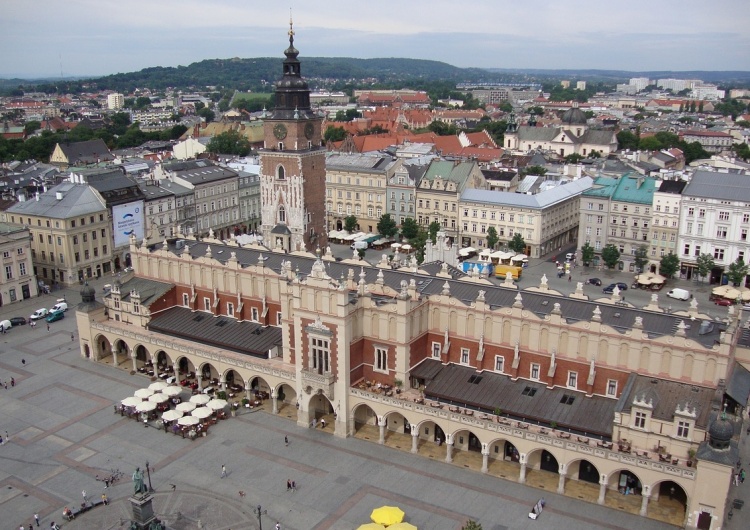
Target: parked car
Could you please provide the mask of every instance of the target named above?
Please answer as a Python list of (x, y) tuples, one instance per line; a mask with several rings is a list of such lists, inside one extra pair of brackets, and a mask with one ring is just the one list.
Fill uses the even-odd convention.
[(723, 298), (718, 298), (714, 301), (716, 305), (723, 306), (730, 306), (734, 304), (735, 303), (731, 300)]
[(600, 286), (603, 284), (602, 283), (601, 279), (597, 278), (593, 277), (595, 278), (591, 278), (587, 279), (585, 283), (588, 284), (596, 286)]
[(745, 303), (744, 305), (743, 303), (742, 309), (746, 311), (750, 311), (750, 303)]
[(0, 322), (0, 332), (5, 332), (11, 328), (12, 326), (10, 320), (3, 320), (1, 321)]
[(627, 290), (627, 284), (626, 284), (622, 282), (616, 282), (618, 283), (613, 283), (604, 288), (603, 291), (606, 294), (612, 294), (614, 290), (615, 286), (616, 287), (621, 291), (623, 291)]
[(31, 320), (38, 320), (43, 318), (47, 316), (49, 312), (46, 308), (40, 308), (35, 311), (30, 317)]
[(22, 317), (13, 317), (9, 319), (11, 320), (10, 321), (13, 326), (24, 325), (28, 322), (27, 321), (26, 318)]
[(49, 323), (57, 321), (63, 319), (65, 315), (64, 316), (64, 311), (54, 311), (56, 312), (49, 313), (47, 317), (46, 316), (46, 321)]
[(684, 289), (679, 288), (675, 288), (667, 292), (667, 296), (673, 298), (685, 301), (689, 300), (692, 296), (689, 291)]
[(49, 309), (50, 313), (58, 311), (63, 311), (63, 312), (68, 310), (68, 306), (66, 302), (58, 300), (58, 302), (51, 308)]

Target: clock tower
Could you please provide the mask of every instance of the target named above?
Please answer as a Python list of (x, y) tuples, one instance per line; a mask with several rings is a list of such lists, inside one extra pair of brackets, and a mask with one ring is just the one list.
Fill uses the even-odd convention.
[(310, 89), (301, 75), (299, 53), (294, 47), (294, 30), (290, 19), (289, 46), (284, 53), (283, 74), (275, 85), (274, 110), (264, 117), (264, 148), (260, 151), (261, 229), (265, 245), (272, 249), (279, 247), (289, 251), (305, 250), (314, 251), (317, 246), (323, 248), (327, 245), (325, 185), (325, 151), (321, 141), (322, 119), (310, 107)]

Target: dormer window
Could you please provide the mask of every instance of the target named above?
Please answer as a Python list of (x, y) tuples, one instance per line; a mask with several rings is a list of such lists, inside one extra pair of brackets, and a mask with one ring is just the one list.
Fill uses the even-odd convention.
[(641, 411), (636, 411), (633, 418), (633, 427), (639, 429), (646, 429), (647, 422), (648, 418), (648, 413)]

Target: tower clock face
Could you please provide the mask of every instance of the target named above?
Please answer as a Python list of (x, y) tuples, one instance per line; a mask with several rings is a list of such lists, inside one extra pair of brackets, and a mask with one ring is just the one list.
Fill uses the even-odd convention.
[(279, 123), (274, 126), (273, 131), (274, 134), (277, 139), (282, 140), (287, 136), (287, 129), (284, 125)]
[(312, 139), (314, 132), (314, 127), (312, 123), (307, 123), (304, 129), (304, 133), (307, 139)]

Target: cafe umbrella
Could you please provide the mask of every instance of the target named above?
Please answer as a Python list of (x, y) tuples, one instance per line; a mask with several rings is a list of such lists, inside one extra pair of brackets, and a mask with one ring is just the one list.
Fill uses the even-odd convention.
[(213, 399), (207, 403), (207, 407), (213, 410), (220, 410), (226, 407), (228, 403), (227, 402), (226, 400), (220, 399)]
[(213, 411), (207, 407), (198, 407), (191, 412), (191, 416), (200, 419), (206, 419), (212, 415)]
[(416, 526), (410, 523), (406, 522), (401, 522), (395, 524), (388, 527), (389, 530), (418, 530)]
[(143, 388), (135, 391), (134, 395), (139, 398), (143, 399), (147, 399), (148, 398), (155, 393), (153, 390), (147, 388)]
[(166, 421), (174, 421), (180, 419), (183, 415), (182, 411), (176, 410), (168, 410), (162, 414), (162, 419)]
[(400, 508), (393, 506), (383, 506), (373, 510), (370, 517), (373, 522), (389, 526), (403, 521), (404, 513)]
[(137, 397), (132, 396), (124, 399), (121, 402), (122, 405), (128, 407), (134, 407), (136, 406), (143, 401), (142, 399)]
[(198, 394), (192, 396), (189, 401), (198, 405), (204, 405), (209, 402), (211, 398), (208, 396), (204, 394)]
[(356, 529), (359, 530), (385, 530), (385, 526), (381, 524), (373, 523), (368, 523), (361, 525)]
[(189, 413), (197, 407), (198, 406), (194, 403), (188, 402), (183, 402), (179, 404), (178, 404), (175, 409), (181, 412), (185, 413)]
[(152, 411), (156, 408), (157, 404), (153, 402), (148, 401), (144, 401), (140, 403), (135, 407), (135, 408), (137, 412), (148, 412)]
[(157, 381), (155, 382), (150, 384), (148, 388), (153, 391), (156, 392), (160, 392), (162, 391), (169, 386), (168, 384), (162, 381)]
[(189, 426), (193, 425), (197, 425), (201, 421), (199, 419), (192, 416), (183, 416), (177, 420), (178, 425)]
[(159, 393), (153, 395), (148, 398), (148, 401), (155, 403), (163, 403), (169, 400), (169, 396)]
[(174, 397), (179, 395), (182, 393), (182, 389), (178, 386), (167, 386), (161, 393), (170, 397)]

